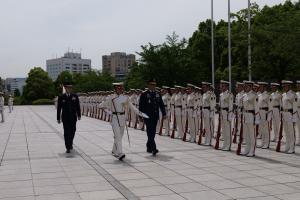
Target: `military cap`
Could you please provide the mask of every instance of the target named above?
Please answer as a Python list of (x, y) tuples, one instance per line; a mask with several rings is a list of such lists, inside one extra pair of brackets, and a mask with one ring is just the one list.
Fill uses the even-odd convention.
[(257, 82), (258, 85), (268, 85), (268, 83), (266, 82)]
[(112, 83), (113, 86), (123, 86), (125, 84), (122, 82), (115, 82), (117, 83)]
[(280, 84), (276, 83), (272, 83), (269, 85), (274, 86), (280, 86)]
[(162, 86), (163, 89), (170, 89), (170, 87), (166, 86)]
[(177, 85), (173, 86), (176, 88), (183, 89), (184, 87)]
[(188, 87), (190, 87), (195, 88), (196, 86), (192, 84), (188, 83), (187, 86)]
[(211, 83), (207, 82), (202, 82), (202, 85), (211, 85)]
[(72, 82), (70, 81), (65, 81), (63, 84), (64, 87), (72, 87)]
[(284, 84), (293, 84), (293, 82), (291, 81), (286, 80), (282, 80), (281, 83)]
[(0, 95), (3, 95), (4, 93), (0, 91)]
[(299, 84), (300, 84), (300, 80), (297, 80), (296, 83)]
[(202, 89), (202, 88), (195, 86), (195, 90), (196, 89), (201, 91)]
[(250, 84), (254, 85), (254, 82), (252, 81), (243, 81), (244, 84)]
[(224, 80), (221, 80), (220, 82), (221, 84), (225, 84), (229, 85), (229, 82)]
[(147, 82), (149, 84), (157, 85), (156, 84), (156, 80), (154, 78), (150, 78)]

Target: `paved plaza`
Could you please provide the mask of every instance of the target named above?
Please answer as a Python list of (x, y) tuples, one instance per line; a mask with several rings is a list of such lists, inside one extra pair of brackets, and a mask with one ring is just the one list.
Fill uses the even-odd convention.
[(273, 200), (277, 199), (300, 200), (300, 147), (296, 148), (296, 154), (292, 155), (275, 152), (273, 143), (270, 150), (257, 149), (255, 158), (250, 158), (236, 155), (234, 151), (230, 152), (217, 151), (210, 147), (201, 146), (162, 136), (157, 136), (156, 140), (160, 152), (155, 158), (145, 152), (146, 133), (138, 130), (129, 129), (131, 146), (129, 146), (126, 134), (123, 139), (124, 149), (126, 156), (123, 163), (111, 156), (111, 152), (113, 139), (111, 127), (109, 123), (85, 117), (77, 124), (77, 132), (75, 138), (75, 150), (70, 154), (65, 154), (62, 125), (56, 123), (56, 111), (54, 106), (19, 106), (14, 109), (13, 114), (6, 113), (6, 122), (0, 124), (0, 200), (100, 200), (108, 199), (179, 200), (185, 199), (194, 200), (217, 200), (238, 199)]

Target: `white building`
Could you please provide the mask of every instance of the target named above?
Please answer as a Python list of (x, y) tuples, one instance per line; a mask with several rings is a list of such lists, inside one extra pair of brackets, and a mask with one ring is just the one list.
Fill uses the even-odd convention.
[(55, 81), (60, 73), (64, 71), (68, 71), (71, 73), (85, 73), (91, 71), (91, 59), (82, 59), (80, 53), (66, 52), (63, 57), (55, 59), (50, 59), (46, 61), (46, 69), (48, 73), (49, 77), (50, 77)]
[(5, 81), (5, 91), (12, 94), (17, 88), (20, 92), (21, 95), (23, 92), (23, 87), (25, 86), (26, 82), (26, 78), (7, 78)]

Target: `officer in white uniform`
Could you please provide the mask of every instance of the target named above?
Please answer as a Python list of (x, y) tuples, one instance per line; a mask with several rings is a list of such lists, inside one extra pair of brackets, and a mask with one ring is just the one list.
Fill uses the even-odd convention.
[(280, 123), (280, 113), (282, 101), (282, 95), (279, 89), (280, 84), (276, 83), (271, 83), (271, 92), (272, 92), (270, 96), (271, 100), (271, 106), (272, 110), (271, 115), (272, 116), (271, 120), (272, 128), (274, 135), (272, 140), (270, 141), (274, 142), (278, 142)]
[(242, 99), (243, 109), (243, 113), (244, 117), (243, 122), (243, 131), (244, 137), (246, 141), (246, 147), (244, 152), (244, 156), (251, 157), (255, 156), (256, 139), (255, 130), (254, 132), (255, 126), (255, 114), (258, 110), (256, 105), (257, 99), (256, 93), (253, 90), (253, 88), (254, 82), (250, 81), (244, 81), (245, 87), (244, 85), (245, 93)]
[(285, 152), (289, 154), (295, 153), (295, 135), (294, 124), (296, 120), (297, 115), (297, 109), (296, 94), (291, 89), (291, 87), (293, 83), (294, 82), (290, 81), (283, 80), (282, 83), (284, 93), (282, 95), (282, 109), (283, 125), (283, 129), (286, 136), (286, 141)]
[(163, 123), (163, 128), (164, 126), (165, 131), (162, 135), (169, 136), (170, 132), (170, 128), (171, 112), (171, 96), (169, 92), (170, 88), (166, 86), (164, 86), (162, 87), (164, 91), (163, 94), (162, 98), (165, 108), (166, 114), (166, 118)]
[[(178, 94), (178, 89), (176, 88), (171, 88), (171, 103), (170, 101), (171, 107), (171, 128), (172, 132), (176, 130), (174, 130), (173, 131), (174, 127), (176, 129), (175, 122), (176, 121), (175, 118), (176, 118), (175, 115), (175, 99), (177, 92)], [(171, 135), (172, 137), (172, 134)]]
[(257, 108), (258, 110), (257, 118), (255, 119), (259, 120), (257, 122), (259, 125), (259, 133), (261, 134), (262, 138), (261, 144), (258, 146), (259, 148), (268, 149), (269, 148), (270, 140), (270, 133), (269, 122), (271, 118), (271, 103), (270, 105), (271, 99), (269, 93), (268, 94), (267, 89), (268, 83), (264, 82), (258, 82), (258, 84), (260, 87), (260, 93), (258, 96)]
[(296, 114), (297, 124), (296, 122), (297, 126), (297, 136), (299, 137), (296, 137), (297, 141), (296, 139), (296, 144), (299, 145), (300, 145), (300, 81), (297, 81), (297, 90), (296, 94), (297, 100), (297, 109)]
[(210, 83), (204, 82), (202, 82), (202, 88), (204, 93), (203, 96), (203, 104), (202, 110), (203, 116), (203, 125), (205, 133), (205, 143), (204, 145), (210, 146), (213, 134), (213, 129), (212, 124), (214, 124), (214, 120), (213, 118), (215, 110), (215, 101), (213, 93), (210, 89)]
[(13, 99), (12, 95), (9, 95), (8, 101), (9, 113), (11, 113), (13, 109)]
[(227, 81), (221, 80), (220, 83), (220, 88), (222, 92), (220, 95), (220, 104), (221, 124), (221, 128), (224, 141), (223, 144), (222, 150), (225, 151), (230, 151), (231, 149), (231, 144), (232, 140), (231, 133), (231, 122), (233, 118), (233, 95), (229, 90), (229, 82)]
[(131, 102), (129, 101), (129, 97), (123, 94), (124, 90), (123, 85), (123, 83), (113, 83), (115, 90), (115, 94), (111, 95), (103, 102), (99, 105), (99, 108), (105, 109), (104, 108), (108, 109), (111, 113), (112, 114), (112, 118), (111, 123), (114, 135), (114, 142), (112, 150), (112, 154), (120, 160), (122, 160), (125, 158), (125, 154), (123, 152), (122, 143), (122, 139), (124, 134), (124, 130), (126, 125), (126, 114), (125, 116), (126, 107), (129, 107), (131, 111), (135, 113), (140, 115), (141, 113), (137, 108), (133, 106)]
[(2, 92), (0, 92), (0, 109), (1, 121), (3, 124), (4, 120), (4, 95), (3, 97), (4, 93)]

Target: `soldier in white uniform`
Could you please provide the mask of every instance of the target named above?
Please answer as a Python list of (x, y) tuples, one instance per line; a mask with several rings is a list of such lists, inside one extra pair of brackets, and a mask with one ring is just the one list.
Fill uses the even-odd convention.
[(244, 91), (244, 84), (239, 82), (237, 82), (236, 87), (236, 91), (237, 93), (235, 99), (235, 103), (236, 109), (235, 114), (234, 131), (234, 136), (235, 140), (232, 142), (236, 143), (237, 137), (237, 135), (240, 135), (240, 130), (242, 121), (241, 116), (242, 118), (242, 98), (245, 92)]
[(171, 98), (170, 91), (169, 93), (170, 88), (166, 86), (164, 86), (162, 87), (164, 91), (162, 97), (163, 102), (165, 107), (166, 114), (166, 118), (163, 123), (163, 128), (164, 126), (165, 132), (161, 134), (163, 135), (168, 136), (169, 136), (170, 132), (170, 128), (171, 112)]
[(9, 95), (8, 101), (9, 113), (11, 113), (13, 109), (13, 99), (12, 95)]
[(128, 96), (124, 95), (123, 94), (124, 89), (123, 88), (123, 83), (114, 83), (115, 93), (116, 94), (111, 95), (103, 102), (98, 106), (103, 109), (105, 108), (108, 109), (111, 113), (112, 114), (112, 118), (111, 123), (114, 135), (114, 142), (112, 150), (112, 154), (120, 160), (122, 160), (125, 158), (125, 154), (123, 152), (122, 143), (122, 139), (124, 134), (124, 130), (126, 125), (126, 114), (125, 116), (126, 107), (129, 107), (131, 111), (135, 113), (140, 115), (140, 111), (135, 107), (134, 107), (130, 101)]
[(255, 126), (255, 113), (257, 112), (256, 107), (257, 98), (256, 94), (253, 90), (253, 88), (254, 82), (250, 81), (244, 81), (245, 87), (245, 93), (242, 99), (243, 109), (243, 113), (244, 117), (243, 122), (243, 132), (246, 142), (246, 147), (244, 152), (244, 156), (251, 157), (255, 156), (256, 138), (255, 131), (254, 132)]
[(176, 138), (182, 139), (184, 135), (184, 125), (182, 117), (182, 108), (183, 100), (182, 102), (183, 97), (182, 90), (183, 92), (183, 87), (175, 85), (177, 86), (174, 87), (178, 89), (178, 93), (176, 93), (175, 100), (174, 99), (175, 111), (176, 122), (177, 130), (177, 136)]
[(185, 142), (187, 133), (188, 126), (187, 121), (188, 123), (187, 118), (187, 96), (188, 96), (187, 92), (187, 88), (182, 87), (184, 88), (181, 89), (182, 93), (182, 113), (181, 111), (182, 116), (183, 132), (183, 138), (182, 138)]
[(285, 152), (289, 154), (291, 154), (295, 152), (295, 136), (294, 123), (296, 120), (296, 113), (297, 109), (296, 94), (291, 89), (291, 87), (293, 83), (294, 82), (290, 81), (283, 80), (282, 83), (284, 93), (282, 95), (282, 109), (283, 125), (283, 129), (286, 136), (286, 141)]
[(188, 89), (187, 90), (188, 94), (187, 99), (187, 111), (188, 129), (190, 134), (190, 138), (189, 141), (193, 143), (197, 142), (196, 141), (196, 136), (197, 124), (196, 120), (197, 104), (197, 97), (195, 91), (195, 86), (191, 84), (187, 84)]
[(272, 92), (270, 97), (271, 99), (271, 106), (272, 110), (271, 114), (272, 114), (271, 122), (274, 135), (273, 139), (270, 141), (274, 142), (278, 142), (280, 123), (280, 114), (282, 99), (282, 95), (279, 89), (280, 84), (276, 83), (271, 83), (271, 92)]
[(200, 133), (200, 128), (204, 128), (199, 126), (201, 126), (202, 107), (203, 100), (202, 95), (202, 88), (196, 86), (195, 89), (196, 91), (195, 96), (196, 94), (195, 101), (195, 114), (194, 112), (195, 116), (194, 116), (196, 123), (196, 135)]
[(260, 94), (258, 95), (258, 99), (257, 106), (258, 112), (256, 116), (258, 121), (257, 122), (259, 125), (259, 133), (261, 134), (262, 138), (261, 144), (257, 147), (265, 149), (269, 148), (270, 140), (270, 135), (269, 122), (271, 118), (271, 106), (270, 102), (271, 100), (270, 96), (267, 91), (267, 89), (268, 83), (264, 82), (258, 82), (258, 84), (260, 87)]
[(0, 109), (1, 121), (3, 124), (4, 120), (4, 96), (3, 98), (4, 93), (2, 92), (0, 92)]
[(215, 101), (213, 93), (210, 89), (210, 83), (204, 82), (202, 82), (202, 88), (204, 93), (203, 96), (203, 105), (202, 109), (203, 117), (203, 125), (205, 133), (205, 143), (204, 145), (210, 146), (213, 134), (213, 129), (212, 125), (214, 122), (213, 116), (215, 111)]
[[(179, 90), (176, 88), (171, 88), (171, 100), (170, 105), (171, 103), (171, 110), (170, 108), (171, 114), (171, 131), (174, 132), (175, 132), (176, 126), (175, 121), (176, 123), (175, 110), (175, 100), (176, 94), (177, 94)], [(172, 134), (169, 135), (172, 137)]]
[(300, 81), (297, 81), (297, 90), (296, 94), (297, 102), (297, 109), (296, 114), (297, 124), (296, 122), (297, 126), (297, 136), (299, 137), (296, 137), (297, 141), (296, 139), (296, 144), (299, 145), (300, 145)]
[(222, 150), (225, 151), (230, 151), (231, 149), (231, 144), (232, 140), (231, 133), (231, 123), (233, 116), (233, 95), (229, 90), (229, 83), (230, 82), (221, 80), (220, 83), (220, 87), (222, 92), (220, 95), (220, 110), (219, 114), (221, 114), (221, 124), (222, 135), (224, 140)]

